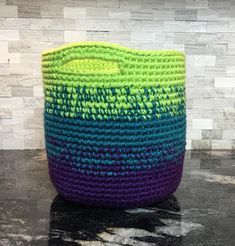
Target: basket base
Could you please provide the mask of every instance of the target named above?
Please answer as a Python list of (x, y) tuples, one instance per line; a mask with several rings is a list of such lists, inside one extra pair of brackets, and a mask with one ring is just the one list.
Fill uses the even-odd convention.
[(83, 174), (70, 166), (63, 166), (55, 164), (55, 162), (49, 159), (49, 172), (51, 180), (59, 194), (67, 200), (79, 203), (85, 205), (110, 208), (131, 208), (139, 206), (143, 206), (163, 200), (170, 196), (177, 188), (181, 180), (182, 175), (184, 155), (182, 155), (176, 160), (170, 161), (158, 167), (153, 168), (150, 170), (134, 172), (129, 176), (118, 176), (114, 177), (94, 176)]

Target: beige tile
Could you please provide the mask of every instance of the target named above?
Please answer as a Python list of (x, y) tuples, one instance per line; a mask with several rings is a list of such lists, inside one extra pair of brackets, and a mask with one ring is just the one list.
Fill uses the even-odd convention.
[(8, 61), (11, 65), (12, 63), (15, 64), (19, 64), (21, 61), (21, 54), (19, 53), (9, 53), (8, 56)]
[(0, 58), (0, 63), (8, 63), (8, 57), (9, 59), (8, 52), (8, 42), (5, 41), (1, 42), (0, 40), (0, 55), (1, 53)]
[(19, 5), (18, 8), (18, 17), (29, 18), (39, 18), (41, 15), (41, 7), (39, 6), (34, 6), (36, 5), (33, 6), (29, 4), (25, 5)]
[(6, 83), (0, 83), (0, 97), (11, 97), (12, 95), (12, 90), (11, 86), (10, 86)]
[(17, 6), (1, 6), (0, 9), (0, 18), (5, 17), (9, 18), (12, 17), (17, 17)]
[(25, 87), (19, 86), (21, 87), (12, 87), (12, 96), (15, 97), (32, 97), (33, 95), (33, 87)]
[(43, 86), (41, 85), (37, 85), (39, 86), (34, 86), (33, 89), (33, 96), (36, 97), (43, 97), (44, 96), (43, 91)]
[(19, 31), (17, 30), (0, 30), (0, 40), (3, 41), (18, 40), (19, 40)]
[(44, 99), (41, 97), (27, 97), (23, 98), (23, 106), (25, 110), (26, 110), (37, 108), (41, 108), (43, 107)]
[(0, 76), (5, 75), (10, 75), (11, 71), (10, 70), (10, 64), (6, 63), (0, 63)]
[(86, 8), (86, 18), (89, 19), (108, 19), (109, 13), (109, 12), (108, 8)]
[(30, 118), (24, 119), (24, 129), (42, 129), (43, 127), (43, 119), (37, 118), (33, 117), (35, 118)]
[(21, 98), (12, 97), (10, 98), (0, 98), (0, 109), (22, 109), (23, 107), (23, 99)]
[(63, 6), (52, 5), (48, 6), (49, 5), (44, 5), (42, 6), (41, 7), (41, 17), (44, 18), (63, 18)]
[(64, 7), (64, 18), (80, 19), (84, 19), (86, 16), (86, 8), (72, 7)]

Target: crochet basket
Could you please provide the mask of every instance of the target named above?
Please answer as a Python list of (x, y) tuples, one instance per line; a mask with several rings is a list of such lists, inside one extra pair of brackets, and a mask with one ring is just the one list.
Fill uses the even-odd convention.
[(183, 53), (178, 51), (144, 51), (127, 48), (119, 45), (102, 42), (81, 42), (67, 45), (42, 53), (42, 71), (44, 84), (45, 104), (44, 118), (46, 145), (50, 177), (57, 191), (66, 199), (78, 202), (82, 204), (107, 207), (135, 207), (149, 204), (166, 198), (176, 190), (181, 180), (185, 148), (186, 117), (185, 112), (185, 57)]

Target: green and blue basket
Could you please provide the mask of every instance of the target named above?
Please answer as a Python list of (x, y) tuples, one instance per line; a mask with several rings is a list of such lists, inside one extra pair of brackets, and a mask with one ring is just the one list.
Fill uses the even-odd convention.
[(67, 45), (42, 53), (42, 69), (45, 98), (45, 111), (44, 115), (46, 144), (50, 177), (57, 190), (64, 198), (84, 204), (107, 207), (132, 207), (146, 205), (166, 198), (175, 191), (181, 181), (185, 148), (186, 117), (185, 112), (185, 55), (179, 51), (145, 51), (132, 49), (114, 44), (102, 42), (81, 42)]

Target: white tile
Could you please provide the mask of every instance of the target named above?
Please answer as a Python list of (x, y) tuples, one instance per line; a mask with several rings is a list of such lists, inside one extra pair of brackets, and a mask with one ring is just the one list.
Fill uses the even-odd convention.
[(235, 44), (228, 44), (228, 48), (227, 53), (229, 55), (235, 55)]
[[(212, 110), (213, 108), (214, 102), (214, 98), (200, 98), (198, 99), (193, 99), (193, 108), (198, 109), (205, 109)], [(201, 93), (203, 96), (202, 92)]]
[(216, 56), (212, 56), (200, 55), (195, 55), (195, 59), (194, 59), (196, 67), (197, 66), (215, 66)]
[(119, 0), (97, 0), (97, 7), (112, 8), (119, 8)]
[(198, 9), (197, 20), (202, 21), (228, 21), (228, 15), (223, 13), (220, 9)]
[[(92, 19), (88, 19), (84, 20), (80, 19), (81, 20), (75, 20), (76, 26), (75, 30), (81, 30), (85, 31), (89, 30), (98, 31), (115, 31), (119, 30), (119, 28), (120, 20), (101, 20), (97, 19), (97, 20)], [(129, 23), (129, 20), (128, 21)]]
[[(160, 9), (164, 7), (164, 0), (142, 0), (142, 8), (145, 9)], [(128, 1), (131, 3), (131, 0)], [(129, 5), (130, 7), (132, 6), (130, 5)]]
[(151, 32), (141, 32), (141, 36), (139, 32), (131, 32), (131, 41), (134, 42), (149, 43), (153, 43), (154, 41), (154, 34)]
[[(235, 104), (233, 103), (235, 103), (234, 98), (226, 97), (228, 98), (216, 98), (214, 101), (214, 109), (233, 109)], [(221, 93), (220, 91), (219, 93)], [(223, 96), (225, 96), (224, 94)]]
[(24, 139), (22, 138), (17, 139), (13, 138), (9, 138), (11, 139), (3, 139), (3, 149), (10, 150), (10, 149), (15, 150), (13, 149), (23, 150), (25, 148), (24, 143)]
[(208, 8), (208, 0), (186, 0), (186, 8), (193, 9), (197, 9)]
[(226, 66), (226, 72), (227, 76), (234, 76), (235, 78), (235, 66)]
[(131, 12), (131, 19), (136, 20), (153, 20), (153, 12), (150, 10), (144, 11), (146, 10), (141, 11), (136, 10), (132, 11)]
[(187, 21), (164, 21), (164, 31), (167, 32), (206, 32), (206, 22)]
[(154, 9), (153, 12), (153, 19), (156, 20), (161, 20), (165, 21), (170, 20), (168, 21), (175, 20), (175, 13), (174, 9)]
[(235, 21), (233, 22), (229, 22), (229, 32), (235, 32)]
[(189, 150), (191, 149), (191, 139), (186, 139), (186, 149)]
[(235, 77), (216, 77), (215, 80), (215, 88), (230, 87), (235, 87)]
[(129, 42), (130, 42), (131, 36), (131, 32), (127, 31), (115, 32), (110, 31), (112, 32), (109, 32), (109, 41), (112, 42), (116, 42), (125, 44)]
[(121, 19), (119, 20), (128, 19), (126, 20), (130, 19), (130, 10), (122, 9), (109, 9), (109, 18), (112, 19)]
[(189, 139), (202, 139), (202, 130), (200, 129), (195, 130), (191, 129), (187, 131), (187, 136), (185, 136)]
[(229, 140), (213, 140), (212, 138), (211, 145), (212, 149), (216, 150), (217, 148), (217, 150), (232, 149), (232, 140), (228, 139)]
[(64, 41), (67, 42), (72, 42), (85, 41), (86, 39), (86, 31), (65, 31), (64, 34)]
[(213, 119), (193, 119), (192, 122), (192, 128), (195, 129), (213, 129)]
[(109, 32), (105, 31), (104, 32), (100, 31), (101, 32), (97, 31), (87, 31), (87, 36), (86, 34), (87, 40), (92, 41), (108, 41), (109, 39)]
[(211, 21), (210, 23), (210, 20), (207, 24), (207, 32), (228, 32), (229, 28), (229, 22), (225, 22), (219, 21), (221, 22), (215, 21)]
[(235, 139), (235, 130), (234, 129), (232, 130), (223, 130), (223, 139), (227, 140), (225, 139), (232, 139), (230, 140)]
[(184, 49), (184, 44), (174, 44), (164, 43), (163, 45), (163, 49), (170, 50), (175, 50), (182, 51), (183, 53)]
[(185, 0), (165, 0), (165, 8), (184, 8), (185, 6)]

